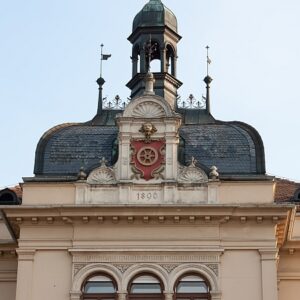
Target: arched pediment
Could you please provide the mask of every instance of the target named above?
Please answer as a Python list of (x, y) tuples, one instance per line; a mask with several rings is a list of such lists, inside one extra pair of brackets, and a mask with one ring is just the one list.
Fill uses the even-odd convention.
[(172, 110), (169, 104), (162, 98), (158, 96), (143, 96), (133, 100), (126, 108), (123, 114), (123, 117), (144, 118), (159, 118), (172, 117), (176, 114)]

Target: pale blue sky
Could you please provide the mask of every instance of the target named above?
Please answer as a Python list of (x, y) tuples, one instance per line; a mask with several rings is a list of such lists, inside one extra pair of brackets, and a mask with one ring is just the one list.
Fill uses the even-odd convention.
[[(117, 93), (124, 99), (130, 94), (125, 85), (131, 77), (131, 46), (127, 39), (131, 31), (133, 17), (147, 1), (143, 0), (120, 1), (88, 0), (0, 0), (0, 99), (1, 103), (0, 136), (1, 140), (0, 155), (1, 162), (0, 187), (11, 185), (22, 181), (22, 176), (32, 176), (36, 144), (45, 131), (59, 123), (87, 121), (95, 115), (97, 103), (97, 86), (95, 81), (99, 75), (100, 44), (105, 43), (105, 52), (112, 54), (112, 58), (104, 64), (105, 89), (103, 94), (113, 98)], [(265, 146), (267, 170), (269, 174), (300, 180), (300, 161), (299, 157), (300, 141), (299, 131), (300, 125), (300, 78), (299, 74), (300, 66), (300, 0), (184, 0), (164, 0), (165, 4), (176, 14), (179, 25), (179, 33), (184, 37), (179, 44), (178, 77), (185, 85), (178, 91), (184, 99), (192, 92), (199, 99), (204, 92), (205, 60), (205, 45), (211, 45), (211, 75), (214, 79), (211, 90), (213, 115), (218, 119), (243, 121), (252, 125), (261, 133)]]

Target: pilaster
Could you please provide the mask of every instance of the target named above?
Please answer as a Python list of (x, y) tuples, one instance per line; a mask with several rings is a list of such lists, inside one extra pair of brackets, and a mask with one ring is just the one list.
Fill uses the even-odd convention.
[(21, 249), (19, 249), (18, 251), (17, 249), (18, 259), (18, 264), (17, 283), (16, 296), (16, 300), (32, 300), (32, 290), (33, 276), (33, 272), (34, 256), (36, 251), (32, 249), (25, 250)]
[(275, 249), (260, 249), (259, 251), (261, 258), (261, 266), (262, 286), (262, 300), (277, 300), (278, 298), (277, 279), (277, 249), (273, 248)]

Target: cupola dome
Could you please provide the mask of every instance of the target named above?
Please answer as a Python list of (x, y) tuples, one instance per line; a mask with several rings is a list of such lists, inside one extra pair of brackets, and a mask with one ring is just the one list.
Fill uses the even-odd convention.
[(177, 33), (177, 21), (176, 17), (173, 12), (169, 9), (159, 0), (150, 0), (136, 16), (133, 22), (133, 32), (140, 27), (157, 27), (166, 26)]

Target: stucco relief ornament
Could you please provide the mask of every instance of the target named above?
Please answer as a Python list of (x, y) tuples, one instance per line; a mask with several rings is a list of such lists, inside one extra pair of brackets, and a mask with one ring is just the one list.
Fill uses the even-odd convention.
[(196, 183), (207, 183), (208, 181), (208, 179), (206, 173), (201, 169), (196, 166), (197, 161), (193, 156), (191, 159), (190, 165), (187, 167), (185, 167), (181, 166), (179, 171), (178, 182), (181, 183), (191, 183), (189, 184)]
[(165, 158), (165, 139), (151, 139), (152, 135), (158, 131), (153, 124), (149, 123), (144, 123), (139, 131), (145, 135), (145, 139), (132, 139), (131, 142), (131, 162), (133, 175), (132, 178), (138, 179), (142, 178), (147, 181), (154, 178), (156, 179), (163, 178), (162, 174), (164, 170)]
[(219, 180), (219, 175), (218, 168), (216, 166), (212, 166), (210, 170), (211, 170), (211, 171), (209, 175), (210, 180)]
[(113, 169), (108, 167), (107, 166), (107, 160), (103, 157), (101, 161), (100, 160), (101, 166), (92, 171), (88, 177), (87, 182), (90, 184), (111, 184), (116, 183), (115, 174)]

